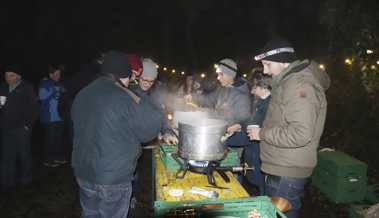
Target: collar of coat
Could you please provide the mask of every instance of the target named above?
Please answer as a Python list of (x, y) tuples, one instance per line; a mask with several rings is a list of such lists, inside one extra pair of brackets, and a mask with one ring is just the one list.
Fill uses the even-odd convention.
[(276, 76), (273, 77), (272, 85), (272, 89), (276, 89), (276, 88), (280, 83), (283, 80), (290, 75), (294, 73), (297, 73), (301, 71), (310, 65), (310, 61), (306, 59), (307, 60), (299, 61), (301, 60), (297, 60), (293, 62), (286, 68), (280, 73)]

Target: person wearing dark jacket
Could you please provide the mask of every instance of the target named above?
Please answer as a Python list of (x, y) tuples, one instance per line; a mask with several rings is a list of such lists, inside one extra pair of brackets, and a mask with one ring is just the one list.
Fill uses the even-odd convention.
[[(0, 96), (1, 100), (0, 109), (0, 123), (2, 143), (1, 144), (0, 170), (1, 174), (1, 188), (3, 191), (13, 187), (17, 184), (17, 174), (21, 175), (18, 181), (22, 184), (26, 184), (30, 182), (32, 178), (32, 159), (30, 138), (33, 124), (38, 116), (38, 102), (32, 85), (22, 79), (20, 71), (17, 66), (9, 66), (5, 71), (5, 75), (6, 85), (2, 85), (0, 88)], [(19, 160), (19, 168), (17, 171), (17, 160)]]
[[(258, 71), (254, 75), (252, 79), (252, 83), (251, 94), (253, 94), (255, 99), (254, 108), (251, 118), (247, 123), (248, 127), (252, 125), (262, 127), (263, 122), (265, 118), (268, 106), (271, 96), (271, 77)], [(247, 171), (245, 176), (250, 183), (254, 184), (258, 187), (260, 196), (265, 194), (264, 187), (264, 175), (261, 171), (260, 148), (259, 141), (253, 140), (245, 147), (244, 154), (244, 160), (249, 166), (253, 166), (254, 170)], [(247, 138), (247, 135), (244, 136)]]
[(127, 88), (132, 74), (131, 67), (125, 54), (117, 51), (111, 51), (105, 54), (101, 70), (103, 75), (81, 90), (74, 100), (71, 112), (74, 126), (74, 144), (72, 156), (72, 164), (75, 176), (79, 185), (82, 211), (82, 217), (102, 217), (123, 218), (127, 217), (132, 189), (132, 181), (137, 162), (141, 152), (141, 143), (145, 143), (157, 136), (162, 126), (163, 118), (152, 103), (143, 97), (139, 97)]

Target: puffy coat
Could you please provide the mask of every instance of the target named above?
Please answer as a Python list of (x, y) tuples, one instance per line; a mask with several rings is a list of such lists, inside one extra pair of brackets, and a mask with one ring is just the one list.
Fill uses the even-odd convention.
[(306, 61), (296, 61), (292, 63), (282, 72), (278, 75), (273, 77), (272, 92), (271, 98), (265, 120), (260, 133), (261, 143), (261, 150), (262, 170), (269, 174), (281, 176), (304, 178), (310, 176), (317, 162), (317, 149), (324, 126), (327, 109), (327, 103), (325, 91), (330, 85), (330, 79), (326, 72), (320, 69), (317, 63)]

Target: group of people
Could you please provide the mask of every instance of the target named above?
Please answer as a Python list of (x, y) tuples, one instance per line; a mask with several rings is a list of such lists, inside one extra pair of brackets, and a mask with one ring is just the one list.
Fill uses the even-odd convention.
[(287, 217), (298, 217), (305, 186), (310, 177), (317, 162), (317, 150), (324, 126), (327, 108), (325, 93), (330, 84), (330, 79), (326, 72), (313, 61), (307, 60), (299, 60), (292, 45), (285, 39), (277, 38), (269, 41), (263, 49), (261, 54), (254, 57), (255, 61), (260, 61), (263, 66), (263, 72), (254, 74), (251, 80), (251, 88), (250, 93), (254, 95), (254, 100), (250, 99), (246, 82), (236, 77), (238, 70), (236, 63), (230, 59), (223, 59), (217, 63), (217, 79), (222, 87), (207, 95), (190, 94), (185, 97), (186, 101), (195, 103), (205, 107), (213, 108), (219, 118), (228, 121), (227, 131), (230, 136), (226, 142), (228, 146), (239, 147), (241, 160), (256, 168), (246, 174), (247, 180), (257, 186), (261, 195), (276, 196), (281, 197), (289, 201), (291, 208), (286, 213)]
[[(155, 61), (113, 50), (105, 53), (88, 66), (80, 75), (84, 79), (63, 85), (60, 81), (61, 68), (52, 68), (49, 72), (49, 78), (40, 82), (38, 98), (34, 95), (33, 87), (23, 80), (19, 71), (10, 68), (5, 74), (7, 85), (0, 89), (0, 105), (2, 136), (1, 177), (2, 185), (13, 184), (15, 168), (10, 166), (19, 156), (23, 166), (21, 183), (26, 183), (31, 180), (30, 138), (30, 131), (33, 122), (37, 119), (39, 106), (41, 121), (45, 124), (47, 149), (45, 166), (53, 166), (66, 162), (59, 139), (63, 129), (63, 117), (68, 119), (72, 128), (73, 146), (71, 163), (79, 188), (82, 217), (127, 217), (132, 193), (137, 161), (142, 151), (141, 145), (150, 141), (160, 135), (166, 143), (175, 144), (179, 142), (170, 126), (165, 112), (167, 91), (166, 87), (157, 80), (158, 72)], [(229, 146), (240, 147), (240, 158), (256, 169), (246, 175), (247, 180), (257, 186), (261, 195), (285, 197), (291, 204), (291, 208), (287, 213), (287, 217), (298, 217), (305, 185), (312, 173), (317, 161), (317, 149), (325, 121), (327, 104), (325, 94), (330, 82), (328, 75), (313, 61), (297, 59), (294, 47), (286, 40), (279, 38), (269, 41), (255, 60), (263, 64), (263, 72), (255, 72), (250, 82), (241, 77), (236, 62), (228, 57), (216, 63), (216, 70), (219, 87), (211, 92), (203, 92), (199, 83), (190, 75), (177, 94), (187, 102), (193, 102), (202, 107), (212, 108), (215, 117), (225, 120), (228, 124), (227, 132), (230, 136), (226, 142)]]

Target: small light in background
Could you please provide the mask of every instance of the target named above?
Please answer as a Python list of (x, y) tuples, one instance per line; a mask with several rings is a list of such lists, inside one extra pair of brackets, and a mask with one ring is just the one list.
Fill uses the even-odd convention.
[(174, 69), (173, 68), (172, 73), (175, 73), (177, 71)]
[(345, 62), (347, 65), (351, 65), (352, 64), (352, 60), (348, 58), (347, 59), (346, 57)]
[(159, 69), (159, 65), (157, 63), (156, 68)]
[(243, 74), (243, 77), (246, 78), (247, 78), (247, 74)]
[(379, 65), (379, 59), (376, 63)]
[(182, 70), (181, 75), (185, 75), (185, 72), (183, 71)]
[(325, 65), (321, 64), (319, 66), (320, 69), (325, 70)]
[(218, 68), (218, 64), (214, 64), (214, 68), (217, 69)]
[(371, 65), (370, 69), (371, 68), (373, 70), (377, 69), (375, 65)]
[(167, 71), (167, 68), (165, 67), (162, 69), (165, 71)]
[(173, 115), (170, 113), (167, 114), (167, 119), (169, 120), (173, 120)]
[(366, 52), (366, 54), (373, 54), (374, 53), (373, 50), (369, 49), (367, 49)]
[(206, 74), (205, 73), (201, 73), (201, 78), (205, 78), (206, 76)]

